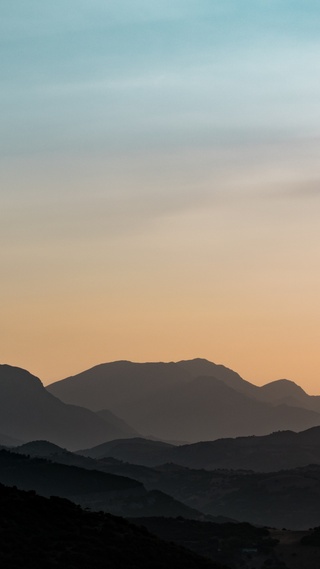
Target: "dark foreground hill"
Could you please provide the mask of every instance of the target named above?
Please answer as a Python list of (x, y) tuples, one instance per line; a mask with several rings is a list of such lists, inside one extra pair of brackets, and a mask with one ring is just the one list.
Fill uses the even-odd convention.
[(202, 514), (159, 490), (147, 491), (141, 482), (136, 480), (106, 472), (53, 462), (39, 458), (31, 458), (27, 456), (0, 450), (0, 483), (12, 486), (14, 485), (23, 490), (35, 490), (41, 495), (46, 496), (55, 495), (69, 499), (84, 507), (89, 507), (94, 510), (101, 510), (118, 515), (131, 516), (183, 516), (187, 518), (202, 518)]
[(300, 431), (320, 424), (320, 406), (315, 399), (310, 397), (291, 382), (286, 383), (286, 397), (283, 396), (283, 388), (262, 389), (244, 380), (235, 372), (206, 360), (197, 359), (172, 363), (135, 363), (124, 361), (102, 364), (79, 374), (54, 383), (47, 387), (48, 391), (65, 402), (84, 406), (96, 411), (105, 407), (122, 417), (144, 435), (151, 434), (163, 440), (186, 440), (192, 442), (228, 437), (254, 435), (264, 435), (276, 430), (289, 430)]
[(163, 539), (169, 539), (177, 544), (182, 545), (217, 561), (225, 563), (234, 569), (250, 569), (255, 568), (268, 569), (319, 569), (320, 563), (320, 533), (319, 528), (307, 531), (290, 531), (286, 529), (279, 530), (271, 528), (258, 528), (246, 523), (240, 524), (230, 523), (218, 524), (177, 519), (151, 518), (134, 520), (134, 523), (142, 524), (150, 531)]
[(21, 441), (28, 441), (38, 439), (46, 439), (61, 446), (73, 449), (83, 447), (86, 440), (88, 444), (98, 444), (120, 436), (132, 436), (135, 432), (125, 428), (125, 424), (106, 412), (99, 415), (85, 408), (65, 404), (46, 390), (39, 379), (22, 369), (6, 365), (0, 365), (0, 433), (7, 435), (1, 437), (2, 444), (17, 444)]
[(0, 484), (0, 566), (4, 569), (34, 569), (39, 568), (82, 569), (151, 569), (162, 569), (171, 567), (177, 569), (218, 569), (218, 565), (176, 545), (162, 541), (154, 536), (122, 519), (101, 512), (97, 513), (89, 512), (64, 499), (58, 498), (48, 499), (38, 496), (33, 492), (24, 492), (15, 488), (7, 488)]
[(271, 558), (275, 561), (280, 561), (275, 558), (274, 552), (277, 542), (271, 537), (270, 532), (267, 528), (257, 527), (247, 523), (224, 523), (202, 522), (180, 518), (138, 518), (132, 522), (144, 526), (150, 531), (162, 539), (169, 540), (194, 551), (217, 562), (226, 564), (233, 568), (245, 569), (249, 568), (247, 551), (255, 552), (255, 561), (260, 566), (267, 567), (266, 561)]

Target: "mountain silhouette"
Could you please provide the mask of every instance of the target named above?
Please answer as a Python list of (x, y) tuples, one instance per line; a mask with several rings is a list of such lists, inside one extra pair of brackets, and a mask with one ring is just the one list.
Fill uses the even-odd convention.
[[(125, 428), (125, 423), (118, 419), (114, 420), (111, 413), (107, 415), (105, 411), (99, 415), (87, 409), (72, 405), (67, 405), (46, 390), (40, 380), (25, 370), (7, 365), (0, 365), (0, 431), (6, 435), (2, 440), (8, 445), (36, 439), (47, 439), (56, 444), (70, 448), (78, 448), (84, 445), (84, 441), (93, 445), (122, 436), (131, 436), (135, 431)], [(119, 428), (119, 420), (121, 424)]]
[(0, 485), (0, 564), (2, 568), (17, 568), (32, 569), (38, 567), (68, 569), (74, 568), (113, 569), (160, 569), (172, 567), (176, 569), (219, 569), (219, 565), (186, 549), (159, 539), (151, 534), (144, 528), (138, 527), (121, 518), (100, 512), (85, 511), (68, 500), (57, 497), (45, 498), (34, 493)]
[(263, 385), (257, 392), (257, 397), (261, 400), (275, 404), (273, 405), (283, 404), (312, 410), (316, 412), (320, 413), (320, 396), (310, 396), (299, 386), (293, 381), (285, 379), (280, 379)]
[(183, 368), (195, 378), (202, 376), (209, 376), (221, 380), (226, 385), (244, 394), (251, 396), (255, 396), (258, 391), (259, 393), (259, 387), (256, 386), (245, 380), (236, 372), (220, 364), (216, 364), (205, 359), (197, 358), (191, 360), (184, 360), (177, 362), (178, 366)]
[(129, 462), (133, 464), (140, 464), (149, 465), (160, 464), (167, 461), (167, 457), (171, 455), (170, 450), (176, 447), (167, 443), (140, 438), (135, 438), (131, 439), (119, 439), (105, 443), (89, 449), (78, 450), (77, 454), (96, 459), (111, 457)]
[(41, 458), (31, 458), (26, 455), (0, 450), (0, 483), (10, 486), (15, 486), (24, 490), (34, 490), (41, 495), (46, 496), (56, 495), (70, 499), (78, 504), (96, 511), (103, 510), (117, 515), (132, 516), (183, 516), (189, 518), (201, 519), (203, 514), (178, 501), (165, 493), (156, 489), (148, 492), (141, 482), (130, 478), (112, 474), (107, 472), (54, 462)]
[(199, 442), (187, 445), (175, 446), (171, 445), (156, 445), (152, 441), (140, 439), (128, 439), (111, 441), (93, 448), (78, 451), (78, 453), (87, 457), (100, 459), (111, 458), (135, 465), (154, 467), (166, 463), (173, 463), (187, 468), (213, 470), (218, 469), (235, 469), (252, 470), (260, 472), (268, 472), (306, 466), (310, 464), (320, 464), (320, 427), (314, 427), (307, 430), (296, 433), (292, 431), (280, 431), (268, 435), (218, 439), (214, 441)]
[[(265, 472), (256, 472), (246, 469), (231, 469), (221, 468), (210, 470), (181, 466), (172, 463), (152, 467), (138, 466), (112, 458), (95, 460), (78, 456), (43, 441), (38, 441), (24, 445), (24, 450), (43, 455), (47, 451), (52, 460), (60, 461), (73, 459), (83, 461), (83, 467), (91, 471), (86, 477), (83, 468), (61, 469), (61, 465), (48, 464), (43, 461), (30, 461), (13, 464), (16, 455), (11, 454), (10, 469), (6, 471), (6, 463), (0, 458), (0, 480), (9, 480), (13, 483), (32, 485), (43, 492), (43, 484), (47, 495), (53, 490), (61, 495), (70, 497), (79, 503), (98, 509), (109, 509), (114, 512), (135, 516), (144, 511), (146, 516), (159, 515), (179, 515), (183, 510), (181, 503), (194, 510), (184, 515), (191, 519), (197, 519), (197, 512), (204, 512), (205, 516), (199, 519), (213, 519), (220, 516), (253, 523), (298, 529), (303, 529), (316, 525), (319, 514), (320, 496), (319, 427), (300, 433), (284, 432), (271, 435), (257, 442), (258, 454), (249, 446), (247, 454), (238, 453), (236, 446), (227, 445), (220, 453), (220, 460), (224, 454), (227, 465), (229, 456), (234, 455), (234, 464), (250, 456), (250, 451), (259, 459), (265, 454), (265, 467), (268, 462), (280, 466), (279, 456), (286, 453), (288, 442), (293, 441), (288, 451), (288, 465), (294, 456), (294, 450), (298, 452), (309, 445), (318, 446), (318, 463), (297, 468), (272, 469), (267, 467)], [(104, 473), (115, 475), (111, 480), (118, 477), (128, 485), (124, 507), (121, 486), (114, 496), (114, 501), (110, 503), (106, 491), (110, 482), (99, 488), (95, 481), (98, 473), (92, 470), (93, 465)], [(172, 458), (179, 461), (178, 450), (183, 451), (185, 460), (189, 449), (194, 458), (196, 449), (205, 457), (205, 450), (210, 456), (210, 445), (217, 446), (213, 443), (199, 443), (185, 447), (163, 449), (165, 459), (165, 452), (175, 454)], [(248, 440), (221, 441), (221, 443), (237, 443), (240, 449), (246, 442), (250, 445), (250, 439), (262, 439), (258, 437), (249, 437)], [(119, 455), (121, 441), (115, 441), (114, 450)], [(136, 493), (133, 480), (144, 484)], [(123, 449), (127, 451), (126, 446), (130, 441), (124, 442)], [(130, 498), (131, 486), (135, 496)], [(276, 460), (272, 463), (273, 453)], [(24, 462), (27, 457), (20, 457)], [(269, 444), (264, 443), (269, 439)]]
[[(24, 445), (24, 450), (43, 455), (46, 449), (52, 460), (60, 461), (73, 459), (83, 461), (83, 467), (90, 470), (94, 464), (96, 470), (119, 476), (128, 483), (129, 478), (140, 482), (148, 492), (133, 498), (133, 517), (144, 510), (148, 516), (154, 512), (177, 513), (182, 504), (194, 510), (185, 517), (198, 519), (196, 512), (202, 511), (208, 520), (221, 516), (225, 518), (294, 529), (303, 529), (316, 525), (319, 514), (320, 498), (320, 477), (319, 450), (320, 428), (314, 428), (300, 433), (286, 432), (275, 433), (266, 437), (251, 437), (197, 444), (180, 447), (163, 448), (163, 456), (158, 455), (156, 460), (170, 458), (177, 462), (188, 463), (189, 467), (172, 463), (151, 467), (134, 465), (111, 457), (97, 460), (78, 456), (41, 441)], [(70, 470), (71, 480), (70, 484), (64, 471), (57, 476), (58, 465), (52, 465), (46, 472), (40, 460), (41, 484), (49, 484), (52, 477), (55, 491), (65, 492), (63, 479), (72, 493), (79, 484), (78, 479), (83, 480), (83, 468)], [(14, 469), (11, 462), (9, 474), (12, 483), (21, 482), (21, 478), (35, 485), (38, 479), (30, 475), (30, 463), (25, 466), (18, 465)], [(101, 495), (85, 497), (82, 493), (92, 485), (91, 481), (85, 486), (82, 480), (81, 495), (75, 498), (79, 503), (104, 509), (109, 505)], [(134, 441), (127, 440), (108, 443), (110, 453), (121, 457), (121, 447), (126, 460), (129, 442), (143, 444), (142, 440)], [(299, 459), (315, 458), (318, 463), (293, 469), (295, 451)], [(116, 510), (129, 513), (132, 508), (132, 504), (126, 495), (126, 505), (124, 510), (121, 493), (116, 496)], [(1, 463), (0, 453), (0, 478), (6, 475), (5, 464)], [(217, 464), (230, 467), (213, 469), (214, 455)], [(200, 468), (206, 458), (211, 470)], [(249, 464), (256, 467), (257, 472), (244, 468)], [(98, 474), (93, 472), (89, 475), (95, 478)], [(191, 462), (200, 466), (190, 467)], [(150, 461), (150, 452), (145, 455)], [(281, 468), (285, 462), (289, 467)], [(173, 503), (169, 496), (178, 501)], [(250, 454), (255, 460), (250, 461)], [(280, 460), (285, 454), (285, 461)], [(38, 470), (40, 464), (35, 463)], [(57, 486), (56, 477), (60, 481)]]
[(151, 434), (162, 440), (182, 440), (193, 442), (229, 437), (268, 434), (276, 430), (288, 430), (300, 431), (320, 424), (320, 414), (305, 403), (312, 399), (306, 393), (304, 398), (295, 399), (296, 404), (279, 397), (270, 399), (267, 388), (259, 388), (244, 380), (235, 372), (223, 366), (201, 359), (172, 363), (152, 363), (140, 364), (123, 361), (104, 364), (48, 386), (48, 391), (67, 403), (82, 405), (96, 411), (105, 407), (123, 418), (143, 435)]
[(66, 402), (87, 407), (98, 412), (105, 407), (112, 410), (125, 404), (130, 400), (133, 406), (140, 401), (141, 395), (150, 396), (170, 388), (177, 383), (182, 383), (192, 379), (192, 375), (174, 363), (135, 363), (127, 361), (118, 361), (105, 364), (101, 364), (81, 373), (53, 383), (46, 387), (48, 391)]

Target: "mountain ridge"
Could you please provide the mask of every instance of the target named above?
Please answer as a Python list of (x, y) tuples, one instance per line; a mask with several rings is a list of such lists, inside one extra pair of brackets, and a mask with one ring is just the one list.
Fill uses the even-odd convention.
[[(290, 394), (284, 399), (276, 381), (272, 383), (273, 387), (258, 387), (245, 380), (237, 373), (221, 364), (217, 365), (204, 359), (197, 359), (165, 363), (136, 363), (124, 361), (101, 364), (83, 372), (47, 386), (47, 390), (68, 403), (84, 405), (96, 411), (104, 405), (124, 419), (143, 435), (149, 433), (162, 440), (185, 440), (191, 442), (229, 437), (267, 434), (275, 430), (289, 429), (299, 431), (320, 424), (320, 404), (318, 410), (317, 403), (318, 399), (313, 399), (293, 384), (286, 382), (286, 392)], [(300, 397), (295, 398), (298, 390)]]
[(213, 441), (203, 441), (187, 445), (167, 447), (154, 447), (150, 441), (146, 441), (147, 445), (144, 447), (142, 438), (137, 446), (135, 439), (118, 440), (109, 442), (94, 448), (76, 452), (88, 457), (101, 459), (109, 457), (136, 465), (155, 467), (165, 463), (171, 463), (188, 468), (212, 470), (221, 469), (236, 469), (251, 470), (259, 472), (269, 472), (283, 469), (303, 467), (313, 463), (320, 464), (320, 427), (315, 427), (301, 432), (285, 431), (278, 431), (268, 435), (217, 439)]

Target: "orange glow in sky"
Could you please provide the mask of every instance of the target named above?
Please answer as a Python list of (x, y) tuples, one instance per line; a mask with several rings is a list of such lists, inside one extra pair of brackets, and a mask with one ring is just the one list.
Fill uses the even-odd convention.
[(24, 367), (48, 383), (81, 371), (99, 363), (121, 359), (136, 361), (176, 361), (200, 356), (232, 368), (244, 378), (260, 385), (279, 378), (291, 378), (311, 394), (319, 393), (320, 271), (320, 167), (319, 6), (312, 2), (304, 13), (303, 2), (267, 3), (229, 0), (225, 3), (165, 1), (158, 3), (96, 0), (78, 5), (75, 0), (51, 2), (2, 2), (0, 12), (4, 63), (0, 97), (4, 118), (1, 139), (1, 175), (0, 244), (1, 287), (0, 330), (1, 362)]

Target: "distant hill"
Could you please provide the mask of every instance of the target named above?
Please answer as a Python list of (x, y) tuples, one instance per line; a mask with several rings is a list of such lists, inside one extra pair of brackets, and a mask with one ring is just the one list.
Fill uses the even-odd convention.
[(256, 473), (248, 471), (222, 470), (209, 471), (187, 469), (173, 465), (168, 465), (163, 468), (158, 480), (158, 484), (162, 489), (188, 505), (214, 516), (222, 515), (241, 521), (247, 521), (253, 524), (274, 527), (301, 530), (320, 525), (320, 465), (311, 465), (301, 468), (265, 473)]
[(320, 516), (320, 465), (311, 465), (299, 468), (264, 473), (245, 470), (232, 470), (220, 469), (209, 471), (202, 469), (192, 469), (172, 464), (168, 464), (153, 468), (133, 465), (126, 463), (108, 463), (108, 458), (100, 461), (104, 463), (104, 468), (109, 468), (110, 472), (129, 475), (142, 482), (147, 489), (158, 489), (170, 495), (187, 505), (215, 518), (221, 516), (242, 522), (246, 521), (257, 525), (300, 530), (312, 527), (319, 526)]
[[(186, 467), (171, 463), (153, 467), (134, 464), (111, 457), (94, 459), (73, 454), (41, 441), (22, 446), (23, 450), (44, 455), (46, 449), (52, 460), (72, 464), (73, 460), (86, 469), (92, 469), (122, 477), (123, 480), (135, 480), (143, 485), (144, 489), (131, 502), (126, 495), (124, 510), (121, 495), (117, 494), (110, 511), (134, 516), (145, 515), (180, 515), (182, 504), (193, 509), (183, 516), (192, 519), (204, 519), (198, 512), (203, 512), (207, 520), (221, 517), (263, 525), (296, 529), (304, 529), (318, 525), (320, 506), (320, 463), (296, 468), (285, 468), (277, 471), (257, 472), (246, 469), (232, 469), (220, 468), (213, 470)], [(284, 432), (260, 438), (236, 439), (232, 442), (243, 444), (262, 439), (258, 457), (266, 453), (265, 464), (270, 461), (271, 467), (273, 454), (276, 462), (282, 454), (286, 455), (286, 446), (292, 441), (288, 454), (289, 458), (294, 456), (294, 441), (296, 441), (297, 451), (305, 445), (319, 449), (319, 427), (300, 433)], [(111, 506), (106, 495), (102, 496), (100, 489), (98, 493), (73, 497), (76, 502), (99, 509), (105, 509)], [(124, 452), (131, 441), (127, 440), (108, 443), (110, 454), (120, 455), (122, 442)], [(205, 456), (203, 445), (208, 446), (216, 442), (180, 447), (184, 452), (191, 448), (192, 452), (199, 446), (200, 458)], [(29, 467), (20, 464), (16, 469), (17, 476), (29, 479)], [(227, 447), (221, 455), (225, 454), (226, 462), (233, 453), (236, 461), (239, 456), (236, 448)], [(57, 464), (52, 466), (59, 471), (58, 480), (69, 480)], [(77, 485), (77, 472), (84, 469), (72, 469), (70, 475)], [(162, 453), (177, 453), (178, 447), (164, 448)], [(48, 481), (55, 471), (50, 469), (44, 478)], [(0, 481), (5, 469), (0, 459)], [(156, 452), (156, 448), (150, 447), (150, 452)], [(144, 442), (138, 441), (141, 450)], [(144, 462), (153, 462), (151, 457)], [(88, 489), (93, 484), (88, 480)], [(248, 447), (245, 454), (250, 455)], [(229, 444), (229, 440), (221, 441)], [(91, 476), (99, 474), (92, 472)], [(60, 494), (63, 489), (58, 488)]]
[(41, 495), (48, 497), (54, 495), (70, 499), (76, 503), (94, 510), (102, 510), (118, 515), (123, 515), (128, 517), (145, 516), (182, 516), (188, 518), (200, 519), (204, 515), (157, 489), (147, 492), (141, 482), (130, 478), (90, 469), (53, 462), (40, 458), (32, 458), (16, 453), (0, 450), (0, 483), (10, 486), (15, 486), (24, 490), (34, 490)]
[(37, 567), (68, 569), (75, 567), (79, 569), (105, 569), (106, 565), (110, 569), (162, 569), (167, 566), (177, 569), (219, 569), (219, 565), (178, 546), (161, 540), (143, 529), (129, 523), (123, 519), (101, 512), (97, 513), (85, 511), (71, 502), (57, 497), (48, 499), (37, 495), (33, 492), (26, 492), (0, 485), (0, 566), (4, 568), (19, 569), (33, 569)]
[[(117, 508), (117, 512), (124, 512), (135, 517), (141, 515), (171, 515), (176, 516), (183, 505), (192, 509), (190, 514), (180, 514), (191, 519), (205, 519), (221, 517), (263, 525), (300, 530), (319, 525), (320, 497), (320, 464), (269, 472), (255, 472), (248, 470), (229, 470), (220, 468), (215, 470), (193, 469), (171, 463), (154, 467), (134, 465), (111, 458), (96, 460), (87, 458), (88, 464), (83, 466), (91, 469), (91, 461), (95, 464), (97, 469), (119, 476), (124, 480), (133, 479), (143, 484), (148, 493), (135, 496), (132, 501), (125, 498), (126, 510), (122, 509), (121, 495), (117, 494), (112, 506)], [(105, 496), (91, 495), (73, 498), (80, 503), (99, 509), (106, 509), (110, 505)], [(316, 429), (312, 429), (308, 432), (298, 434), (304, 442), (317, 441)], [(16, 470), (19, 476), (28, 476), (28, 468), (19, 466)], [(295, 433), (283, 433), (285, 439)], [(59, 479), (65, 479), (65, 473), (60, 472)], [(4, 470), (0, 461), (0, 478)], [(77, 483), (77, 478), (72, 470), (72, 477)], [(45, 479), (50, 480), (51, 475), (46, 474)], [(199, 512), (203, 512), (204, 516), (199, 516)], [(56, 469), (61, 465), (53, 465)], [(174, 446), (172, 451), (178, 450)]]
[(134, 438), (132, 439), (119, 439), (105, 443), (89, 449), (78, 450), (77, 453), (94, 459), (98, 459), (110, 456), (124, 460), (134, 464), (155, 464), (163, 462), (163, 457), (167, 457), (167, 452), (176, 447), (167, 443), (140, 438)]
[(219, 439), (214, 441), (200, 442), (188, 445), (172, 446), (163, 444), (159, 446), (152, 441), (146, 441), (142, 439), (129, 439), (112, 441), (94, 448), (78, 452), (92, 458), (99, 458), (110, 457), (136, 465), (155, 466), (167, 463), (172, 463), (190, 468), (211, 470), (218, 469), (241, 469), (268, 472), (320, 463), (320, 427), (315, 427), (298, 433), (290, 431), (279, 431), (269, 435)]
[(37, 439), (47, 439), (56, 444), (70, 448), (78, 448), (85, 445), (96, 444), (122, 436), (128, 437), (135, 433), (131, 428), (110, 413), (104, 412), (99, 415), (85, 408), (65, 404), (46, 390), (39, 379), (23, 369), (6, 365), (0, 365), (0, 432), (6, 433), (0, 443), (8, 446), (20, 444), (20, 442)]
[(259, 389), (256, 393), (256, 397), (266, 402), (269, 402), (275, 405), (283, 404), (312, 410), (320, 414), (320, 396), (309, 396), (302, 388), (292, 381), (285, 379), (281, 379), (266, 384), (259, 388)]
[(55, 444), (48, 441), (42, 440), (36, 440), (25, 443), (12, 449), (12, 452), (27, 455), (33, 457), (39, 457), (50, 458), (58, 455), (75, 456), (73, 453)]
[(105, 407), (123, 418), (143, 435), (151, 434), (162, 440), (186, 440), (192, 442), (229, 437), (253, 435), (264, 435), (277, 430), (288, 430), (300, 431), (320, 424), (320, 406), (318, 413), (316, 405), (312, 409), (310, 401), (314, 399), (306, 395), (294, 400), (270, 395), (270, 389), (257, 387), (241, 378), (237, 373), (223, 366), (201, 359), (172, 363), (151, 363), (141, 364), (121, 361), (103, 364), (79, 374), (54, 383), (47, 387), (48, 391), (67, 403), (82, 405), (96, 411)]

